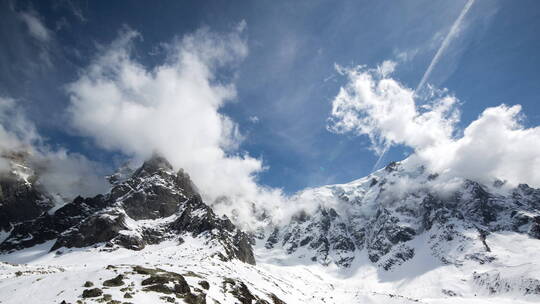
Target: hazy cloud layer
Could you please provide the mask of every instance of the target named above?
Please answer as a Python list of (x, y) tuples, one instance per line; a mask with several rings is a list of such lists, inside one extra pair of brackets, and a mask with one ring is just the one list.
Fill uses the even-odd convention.
[(403, 145), (413, 148), (415, 152), (411, 158), (427, 165), (432, 170), (442, 174), (448, 178), (468, 178), (490, 184), (496, 179), (505, 180), (510, 187), (524, 182), (536, 187), (540, 187), (540, 127), (527, 128), (521, 124), (521, 105), (509, 106), (503, 105), (485, 109), (481, 115), (460, 133), (456, 126), (459, 121), (459, 101), (444, 90), (438, 91), (432, 89), (428, 101), (420, 103), (414, 91), (391, 77), (388, 71), (389, 64), (385, 63), (376, 69), (361, 67), (340, 70), (349, 79), (347, 84), (342, 87), (332, 103), (332, 110), (328, 128), (335, 133), (350, 133), (369, 136), (375, 153), (382, 153), (387, 146)]
[(9, 171), (11, 167), (9, 160), (1, 156), (12, 151), (25, 150), (31, 147), (34, 142), (38, 140), (38, 137), (34, 126), (28, 122), (22, 113), (17, 109), (15, 101), (9, 98), (0, 97), (0, 174)]

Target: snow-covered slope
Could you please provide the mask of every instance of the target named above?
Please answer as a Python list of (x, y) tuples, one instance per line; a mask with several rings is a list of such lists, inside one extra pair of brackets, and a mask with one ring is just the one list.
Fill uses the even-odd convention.
[[(366, 255), (359, 255), (352, 267), (346, 270), (329, 268), (316, 263), (284, 263), (278, 252), (256, 249), (257, 266), (234, 260), (224, 262), (205, 250), (204, 240), (189, 238), (181, 245), (168, 241), (136, 251), (120, 248), (111, 252), (102, 248), (67, 249), (60, 254), (48, 251), (53, 242), (2, 256), (3, 260), (12, 264), (0, 263), (0, 302), (5, 303), (28, 303), (30, 294), (33, 303), (59, 303), (64, 300), (68, 303), (98, 303), (105, 299), (104, 303), (168, 303), (174, 301), (181, 303), (323, 303), (331, 304), (356, 303), (538, 303), (538, 297), (532, 294), (525, 295), (519, 290), (514, 289), (509, 293), (492, 293), (489, 287), (505, 289), (509, 286), (523, 285), (523, 278), (538, 275), (538, 268), (531, 259), (536, 258), (536, 251), (520, 252), (516, 257), (525, 259), (523, 264), (503, 268), (498, 264), (476, 267), (477, 272), (488, 273), (504, 271), (504, 276), (499, 275), (477, 278), (477, 274), (464, 267), (459, 268), (441, 263), (419, 247), (418, 258), (403, 264), (401, 271), (384, 271), (371, 263)], [(152, 277), (178, 277), (180, 274), (189, 287), (189, 294), (173, 291), (182, 279), (168, 281), (162, 286), (156, 287), (148, 283)], [(517, 238), (512, 234), (498, 236), (501, 246), (505, 246), (503, 255), (517, 252), (508, 252), (507, 242), (517, 242), (524, 246), (531, 245), (529, 240)], [(91, 290), (99, 288), (102, 294), (98, 297), (84, 298), (85, 290)], [(116, 278), (122, 275), (116, 287), (105, 282)], [(192, 300), (204, 296), (205, 302)]]
[[(295, 263), (316, 263), (339, 269), (341, 273), (359, 273), (366, 267), (375, 268), (378, 274), (370, 280), (380, 281), (390, 277), (408, 278), (405, 291), (395, 286), (395, 290), (414, 297), (444, 296), (513, 295), (529, 296), (538, 300), (540, 295), (539, 259), (534, 254), (540, 247), (540, 190), (521, 185), (514, 189), (503, 189), (500, 182), (487, 186), (468, 180), (453, 181), (452, 187), (438, 180), (438, 176), (421, 168), (410, 168), (406, 161), (402, 163), (393, 163), (365, 178), (347, 184), (308, 189), (298, 194), (294, 199), (301, 202), (310, 201), (317, 206), (312, 213), (299, 212), (287, 225), (274, 227), (266, 237), (259, 240), (259, 244), (272, 251), (274, 256), (282, 255), (278, 262), (286, 264)], [(436, 272), (445, 275), (432, 277)]]
[(393, 164), (367, 177), (347, 184), (308, 189), (291, 199), (314, 207), (298, 213), (288, 223), (277, 225), (269, 224), (265, 233), (250, 234), (240, 231), (228, 218), (218, 216), (202, 200), (186, 172), (174, 172), (166, 160), (156, 156), (134, 172), (124, 168), (109, 178), (112, 185), (109, 193), (91, 198), (78, 198), (62, 207), (13, 224), (3, 231), (0, 249), (0, 303), (174, 303), (523, 303), (540, 302), (540, 196), (540, 191), (523, 185), (511, 190), (498, 184), (485, 186), (473, 181), (461, 180), (450, 187), (435, 174), (421, 168), (409, 167), (406, 162)]

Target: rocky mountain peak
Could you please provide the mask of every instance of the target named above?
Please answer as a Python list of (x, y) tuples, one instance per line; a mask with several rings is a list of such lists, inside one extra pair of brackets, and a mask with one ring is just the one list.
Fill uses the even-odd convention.
[[(175, 173), (170, 163), (162, 156), (154, 155), (130, 175), (125, 169), (120, 173), (110, 176), (112, 187), (109, 193), (91, 198), (77, 197), (74, 201), (63, 206), (51, 214), (46, 213), (34, 215), (33, 219), (17, 223), (6, 240), (0, 243), (0, 251), (8, 251), (30, 247), (48, 240), (57, 239), (52, 249), (92, 246), (104, 243), (113, 248), (118, 246), (136, 250), (142, 249), (147, 245), (159, 243), (164, 240), (176, 239), (181, 244), (186, 236), (204, 239), (223, 260), (236, 259), (249, 263), (255, 263), (248, 235), (237, 228), (229, 219), (220, 217), (201, 199), (196, 187), (186, 172), (182, 170)], [(4, 208), (0, 204), (0, 218)]]
[(138, 220), (164, 218), (172, 215), (178, 211), (182, 204), (184, 202), (194, 195), (198, 193), (188, 174), (181, 170), (177, 173), (174, 173), (172, 166), (166, 159), (159, 155), (155, 155), (143, 163), (140, 168), (134, 171), (131, 176), (118, 179), (111, 190), (109, 195), (109, 199), (122, 207), (130, 218)]
[(161, 172), (174, 172), (173, 167), (168, 160), (159, 154), (155, 153), (147, 160), (141, 165), (141, 167), (134, 172), (134, 176), (138, 177), (142, 176), (146, 176)]

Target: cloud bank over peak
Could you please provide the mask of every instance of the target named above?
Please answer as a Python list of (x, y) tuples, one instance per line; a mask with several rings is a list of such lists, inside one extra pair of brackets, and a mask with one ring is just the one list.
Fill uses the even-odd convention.
[(0, 96), (0, 175), (3, 176), (14, 169), (12, 160), (14, 155), (24, 155), (23, 159), (16, 159), (17, 163), (22, 161), (34, 170), (37, 177), (37, 182), (51, 194), (58, 198), (60, 205), (78, 195), (90, 196), (103, 192), (107, 187), (104, 177), (104, 169), (98, 164), (77, 153), (72, 153), (62, 148), (52, 148), (46, 144), (46, 140), (38, 133), (34, 124), (27, 118), (23, 109), (19, 107), (15, 99)]
[(386, 63), (375, 69), (369, 69), (363, 66), (349, 69), (340, 68), (341, 73), (347, 77), (347, 84), (342, 87), (332, 102), (332, 111), (328, 121), (328, 130), (337, 133), (351, 133), (357, 135), (367, 135), (371, 142), (371, 148), (379, 155), (391, 146), (402, 145), (412, 148), (414, 152), (410, 159), (425, 165), (431, 170), (441, 174), (447, 179), (458, 178), (467, 178), (490, 184), (497, 179), (506, 181), (506, 185), (512, 187), (524, 183), (540, 188), (540, 127), (525, 127), (522, 123), (521, 105), (512, 106), (502, 105), (485, 109), (478, 118), (465, 127), (461, 133), (457, 126), (459, 119), (459, 100), (445, 90), (437, 90), (430, 88), (427, 98), (420, 100), (413, 90), (391, 77), (387, 67), (393, 65)]
[[(116, 40), (102, 50), (82, 72), (77, 80), (68, 86), (70, 101), (68, 112), (72, 126), (81, 134), (93, 138), (100, 147), (114, 151), (119, 151), (139, 162), (157, 152), (168, 159), (176, 169), (183, 168), (189, 173), (206, 198), (213, 201), (223, 196), (233, 199), (244, 198), (246, 202), (256, 197), (264, 200), (264, 195), (280, 197), (280, 190), (263, 190), (256, 184), (256, 174), (264, 169), (262, 161), (237, 150), (243, 138), (238, 126), (232, 119), (220, 112), (225, 103), (234, 101), (237, 93), (234, 84), (235, 68), (249, 53), (243, 34), (246, 23), (242, 22), (229, 33), (216, 33), (203, 28), (165, 44), (166, 57), (163, 62), (151, 68), (138, 61), (132, 54), (135, 41), (141, 35), (130, 29), (121, 32)], [(249, 209), (236, 205), (237, 210)]]
[(10, 161), (2, 156), (13, 151), (22, 150), (26, 150), (32, 147), (33, 143), (39, 140), (39, 136), (38, 136), (34, 125), (29, 122), (21, 111), (17, 108), (15, 100), (4, 97), (0, 97), (0, 173), (2, 173), (10, 170)]

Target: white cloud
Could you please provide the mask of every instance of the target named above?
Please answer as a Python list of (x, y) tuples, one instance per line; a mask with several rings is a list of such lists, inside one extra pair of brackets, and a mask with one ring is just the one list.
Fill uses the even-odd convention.
[(37, 132), (33, 123), (27, 119), (23, 111), (17, 104), (16, 100), (0, 96), (0, 173), (6, 173), (12, 169), (9, 157), (14, 153), (22, 153), (26, 155), (25, 160), (36, 172), (38, 177), (38, 183), (44, 186), (49, 193), (57, 195), (68, 200), (72, 199), (77, 195), (89, 196), (101, 193), (106, 189), (107, 185), (103, 175), (103, 169), (97, 164), (76, 153), (70, 153), (63, 149), (51, 149)]
[(398, 64), (394, 61), (388, 60), (384, 61), (383, 62), (383, 63), (377, 67), (377, 71), (378, 73), (381, 77), (385, 77), (393, 73), (397, 65)]
[(328, 128), (335, 133), (350, 133), (369, 136), (373, 150), (380, 154), (389, 146), (404, 145), (413, 148), (415, 152), (411, 158), (425, 164), (432, 170), (442, 174), (449, 179), (456, 178), (467, 178), (490, 184), (496, 179), (506, 180), (508, 186), (515, 186), (521, 182), (540, 188), (540, 131), (540, 127), (525, 128), (520, 121), (521, 109), (520, 105), (510, 106), (503, 105), (485, 109), (479, 117), (465, 128), (462, 135), (458, 135), (456, 124), (459, 120), (458, 100), (444, 90), (440, 91), (430, 89), (430, 100), (422, 105), (418, 104), (413, 90), (380, 72), (381, 68), (373, 69), (359, 67), (354, 69), (340, 69), (348, 78), (347, 86), (342, 87), (332, 103), (332, 110)]
[(372, 143), (372, 148), (380, 155), (386, 147), (397, 144), (404, 144), (414, 147), (424, 147), (436, 145), (443, 141), (447, 141), (451, 136), (459, 115), (455, 107), (457, 100), (451, 96), (443, 96), (435, 99), (422, 107), (418, 107), (415, 102), (413, 90), (405, 87), (397, 81), (387, 77), (394, 69), (395, 63), (386, 60), (383, 65), (373, 69), (367, 69), (362, 66), (351, 69), (347, 69), (339, 67), (338, 71), (347, 76), (349, 81), (346, 86), (342, 87), (332, 103), (332, 111), (328, 126), (329, 130), (338, 133), (350, 132), (368, 135)]
[(248, 118), (250, 122), (254, 123), (254, 124), (259, 122), (259, 117), (257, 116), (251, 116)]
[[(234, 100), (236, 96), (234, 77), (224, 78), (223, 74), (229, 74), (247, 56), (248, 48), (241, 35), (246, 23), (241, 23), (235, 30), (226, 34), (213, 33), (207, 29), (202, 29), (166, 45), (167, 58), (164, 62), (152, 68), (148, 68), (136, 60), (132, 55), (135, 40), (140, 34), (131, 30), (124, 30), (115, 41), (101, 52), (81, 74), (79, 78), (68, 86), (71, 103), (68, 110), (72, 126), (81, 134), (92, 137), (102, 148), (120, 151), (133, 158), (143, 160), (157, 151), (168, 159), (176, 169), (183, 168), (189, 173), (208, 201), (219, 199), (222, 212), (230, 211), (227, 202), (233, 199), (237, 212), (245, 212), (246, 219), (251, 215), (249, 206), (242, 207), (242, 202), (247, 204), (254, 199), (275, 201), (281, 195), (279, 190), (261, 189), (256, 182), (256, 174), (264, 169), (262, 161), (237, 150), (242, 138), (236, 123), (219, 111), (225, 104)], [(226, 195), (230, 200), (221, 198)]]
[(16, 101), (10, 98), (0, 97), (0, 148), (3, 152), (10, 150), (20, 149), (30, 145), (39, 139), (36, 131), (34, 125), (29, 122), (24, 115), (24, 114), (17, 106)]
[(463, 137), (452, 141), (446, 146), (433, 147), (419, 152), (419, 156), (430, 161), (434, 170), (443, 171), (453, 176), (463, 176), (487, 183), (491, 182), (496, 178), (507, 181), (511, 187), (521, 183), (526, 183), (535, 187), (540, 187), (540, 127), (525, 128), (520, 122), (521, 106), (517, 105), (511, 106), (501, 105), (497, 107), (486, 108), (478, 118), (465, 128)]
[(19, 15), (21, 19), (26, 25), (28, 29), (29, 34), (34, 38), (42, 42), (48, 42), (50, 39), (50, 35), (49, 31), (39, 18), (35, 14), (31, 12), (20, 12)]
[(103, 193), (110, 187), (105, 179), (105, 168), (95, 162), (88, 160), (85, 156), (75, 153), (71, 153), (64, 149), (51, 150), (46, 147), (41, 147), (38, 151), (33, 154), (30, 160), (32, 166), (38, 170), (39, 179), (39, 183), (45, 187), (49, 193), (58, 195), (65, 200), (69, 201), (79, 195), (85, 197), (92, 196)]

